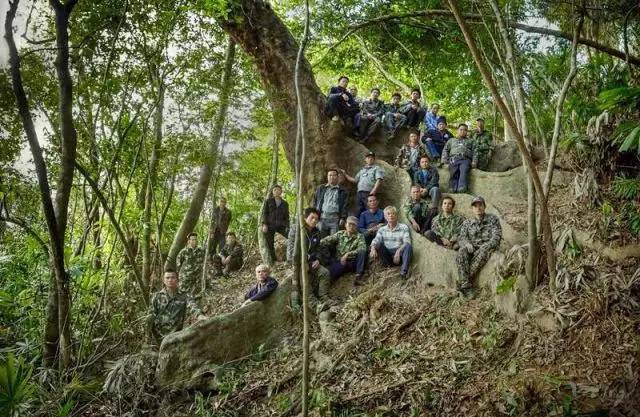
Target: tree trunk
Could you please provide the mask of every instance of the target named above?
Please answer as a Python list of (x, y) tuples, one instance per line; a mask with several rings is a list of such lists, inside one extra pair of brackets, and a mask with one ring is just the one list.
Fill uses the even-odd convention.
[[(277, 183), (279, 164), (279, 136), (277, 133), (277, 128), (274, 123), (274, 128), (272, 144), (272, 157), (270, 174), (266, 189), (265, 200), (269, 199), (273, 186)], [(258, 237), (258, 244), (262, 262), (271, 266), (275, 261), (271, 256), (267, 246), (265, 235), (262, 232), (262, 225), (260, 221), (258, 221), (257, 229)], [(258, 219), (262, 219), (264, 212), (264, 203), (261, 207)]]

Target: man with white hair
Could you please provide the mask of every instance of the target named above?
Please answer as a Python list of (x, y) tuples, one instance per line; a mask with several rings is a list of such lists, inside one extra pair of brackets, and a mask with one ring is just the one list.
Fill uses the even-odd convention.
[(403, 280), (407, 278), (408, 270), (412, 254), (412, 249), (410, 231), (408, 226), (398, 222), (398, 216), (396, 207), (392, 206), (387, 206), (384, 210), (384, 214), (387, 224), (379, 229), (370, 246), (370, 255), (371, 259), (379, 258), (384, 266), (393, 266), (400, 265), (400, 275)]
[(256, 285), (249, 290), (244, 296), (245, 300), (242, 306), (246, 305), (254, 301), (260, 301), (267, 298), (275, 291), (278, 286), (278, 281), (274, 278), (270, 276), (270, 267), (265, 264), (261, 264), (256, 267), (255, 272), (257, 281)]

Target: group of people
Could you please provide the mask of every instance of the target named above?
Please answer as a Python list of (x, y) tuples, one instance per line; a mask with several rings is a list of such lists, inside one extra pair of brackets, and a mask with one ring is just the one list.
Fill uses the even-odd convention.
[[(389, 104), (385, 105), (377, 88), (371, 89), (370, 99), (358, 101), (355, 91), (347, 89), (349, 78), (341, 75), (336, 86), (330, 89), (325, 110), (328, 116), (337, 121), (342, 120), (360, 142), (366, 143), (379, 128), (383, 126), (389, 142), (402, 128), (409, 128), (408, 141), (401, 148), (395, 160), (396, 166), (407, 170), (412, 183), (410, 194), (401, 207), (408, 223), (399, 222), (399, 209), (391, 204), (380, 210), (380, 197), (386, 172), (376, 163), (376, 153), (367, 152), (364, 165), (353, 177), (342, 168), (332, 168), (327, 171), (327, 183), (317, 186), (311, 206), (305, 209), (301, 238), (306, 239), (307, 255), (306, 263), (319, 309), (332, 305), (329, 295), (330, 284), (346, 273), (355, 273), (354, 285), (362, 285), (369, 262), (379, 260), (383, 266), (399, 266), (401, 279), (407, 278), (413, 252), (411, 230), (442, 247), (456, 251), (456, 263), (459, 277), (457, 290), (466, 295), (473, 295), (471, 279), (482, 268), (499, 244), (502, 236), (500, 222), (496, 216), (486, 212), (486, 201), (478, 195), (471, 202), (473, 217), (467, 218), (455, 212), (455, 199), (449, 195), (443, 196), (440, 189), (438, 168), (447, 165), (450, 173), (449, 193), (467, 193), (471, 168), (487, 169), (493, 147), (493, 137), (485, 128), (483, 118), (477, 118), (474, 132), (468, 139), (468, 125), (460, 123), (455, 137), (447, 128), (446, 117), (438, 115), (439, 107), (436, 103), (427, 111), (421, 104), (420, 89), (411, 90), (410, 100), (402, 105), (400, 93), (394, 93)], [(157, 338), (181, 328), (186, 317), (196, 317), (201, 312), (188, 294), (194, 294), (203, 282), (204, 249), (198, 246), (196, 233), (191, 233), (185, 248), (178, 254), (177, 271), (165, 271), (163, 290), (155, 294), (152, 300), (152, 332)], [(288, 204), (282, 195), (282, 187), (276, 184), (262, 206), (261, 228), (271, 260), (276, 261), (275, 234), (288, 238), (287, 262), (300, 262), (296, 238), (299, 228), (297, 223), (291, 224)], [(243, 265), (243, 248), (233, 232), (228, 231), (232, 215), (222, 197), (214, 213), (215, 228), (209, 237), (211, 258), (216, 276), (225, 276)], [(270, 267), (261, 263), (256, 269), (256, 285), (245, 294), (243, 305), (268, 298), (278, 286), (278, 281), (270, 275)], [(349, 214), (349, 194), (343, 186), (345, 181), (355, 184), (355, 213)], [(418, 129), (422, 122), (425, 129), (421, 137)], [(180, 290), (177, 285), (178, 274), (181, 278)]]

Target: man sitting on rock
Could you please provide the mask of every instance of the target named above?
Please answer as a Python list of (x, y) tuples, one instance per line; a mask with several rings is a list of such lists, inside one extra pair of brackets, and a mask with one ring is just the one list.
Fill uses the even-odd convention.
[(366, 250), (367, 248), (364, 237), (357, 229), (358, 219), (353, 216), (348, 216), (346, 223), (345, 230), (338, 231), (337, 233), (322, 239), (321, 244), (322, 248), (334, 253), (334, 256), (329, 256), (329, 260), (327, 263), (331, 279), (334, 280), (348, 272), (355, 272), (356, 276), (354, 281), (354, 285), (359, 285), (363, 282), (364, 272), (366, 264)]
[[(306, 239), (307, 247), (307, 256), (306, 263), (311, 279), (312, 285), (319, 301), (325, 304), (330, 301), (328, 294), (331, 281), (329, 271), (321, 265), (320, 260), (321, 255), (320, 248), (321, 235), (319, 230), (316, 226), (319, 220), (320, 214), (318, 210), (312, 207), (309, 207), (304, 210), (304, 224), (302, 238)], [(295, 262), (300, 262), (300, 255), (299, 244), (296, 246), (296, 234), (299, 228), (297, 222), (291, 225), (289, 236), (287, 250), (287, 260), (292, 263)]]
[(182, 279), (182, 289), (193, 296), (201, 286), (205, 252), (202, 248), (198, 246), (197, 238), (197, 234), (192, 232), (188, 234), (187, 242), (187, 246), (180, 251), (177, 257), (177, 263), (178, 271)]
[(420, 103), (421, 93), (420, 89), (414, 88), (411, 92), (411, 100), (406, 103), (399, 111), (406, 116), (407, 120), (407, 126), (417, 129), (419, 125), (423, 120), (425, 116), (426, 112)]
[(270, 271), (270, 267), (264, 264), (260, 264), (255, 268), (255, 273), (257, 281), (256, 285), (247, 292), (244, 297), (245, 300), (242, 305), (243, 306), (255, 301), (262, 301), (269, 297), (278, 287), (278, 281), (269, 275)]
[(365, 166), (353, 177), (349, 176), (343, 168), (341, 171), (347, 180), (353, 183), (357, 183), (357, 200), (359, 211), (360, 213), (366, 210), (367, 199), (369, 195), (376, 195), (380, 190), (384, 176), (384, 172), (380, 166), (376, 164), (376, 157), (374, 152), (369, 151), (365, 156)]
[(400, 112), (402, 105), (400, 104), (401, 96), (399, 93), (394, 93), (389, 104), (385, 105), (384, 112), (385, 110), (384, 120), (385, 128), (387, 135), (387, 142), (393, 139), (399, 130), (405, 126), (408, 118)]
[(387, 206), (384, 210), (385, 219), (387, 220), (387, 224), (380, 229), (371, 243), (369, 256), (373, 259), (379, 258), (384, 266), (389, 266), (400, 265), (400, 277), (404, 280), (407, 278), (409, 265), (411, 260), (412, 250), (410, 231), (408, 226), (398, 222), (397, 209), (393, 206)]
[(352, 94), (346, 89), (349, 82), (349, 78), (345, 76), (341, 76), (338, 81), (338, 85), (331, 88), (328, 93), (325, 111), (326, 115), (335, 121), (339, 121), (341, 119), (352, 127), (354, 124), (354, 118), (359, 111), (359, 107)]
[(450, 176), (449, 183), (449, 191), (453, 193), (465, 193), (468, 189), (468, 179), (474, 155), (473, 143), (467, 137), (467, 125), (463, 123), (458, 126), (458, 137), (450, 140), (446, 144), (442, 154), (442, 164), (448, 164)]
[(439, 174), (438, 169), (431, 165), (428, 155), (420, 157), (420, 166), (413, 178), (413, 183), (420, 187), (420, 193), (422, 198), (426, 198), (429, 197), (431, 201), (431, 208), (437, 210), (441, 196), (441, 192), (439, 186)]
[(237, 240), (237, 238), (234, 232), (228, 232), (226, 236), (226, 241), (224, 246), (220, 252), (213, 257), (213, 264), (216, 276), (227, 276), (230, 272), (239, 270), (243, 264), (243, 247)]
[(163, 337), (173, 332), (181, 330), (188, 319), (202, 318), (200, 309), (190, 296), (179, 289), (178, 274), (174, 271), (169, 269), (165, 271), (163, 279), (164, 288), (152, 295), (151, 302), (149, 320), (149, 328), (151, 335), (159, 345)]
[(501, 225), (497, 216), (489, 213), (485, 213), (486, 207), (485, 200), (478, 196), (473, 199), (471, 204), (473, 210), (474, 216), (465, 220), (462, 225), (459, 237), (459, 248), (456, 258), (456, 262), (459, 275), (458, 289), (465, 295), (471, 297), (473, 296), (473, 292), (471, 280), (489, 260), (491, 253), (498, 248), (502, 237)]
[(431, 227), (431, 221), (437, 212), (437, 208), (433, 210), (429, 208), (429, 203), (421, 197), (420, 188), (417, 184), (411, 187), (410, 196), (403, 206), (403, 209), (411, 227), (418, 233), (423, 233)]
[(412, 181), (414, 176), (414, 175), (417, 170), (420, 160), (423, 156), (427, 156), (427, 152), (425, 146), (419, 143), (419, 139), (418, 132), (414, 130), (409, 133), (408, 143), (405, 144), (401, 147), (395, 160), (395, 166), (406, 169)]
[(384, 113), (384, 105), (383, 101), (379, 100), (380, 92), (379, 88), (373, 88), (371, 91), (371, 95), (369, 99), (363, 101), (361, 105), (358, 135), (360, 143), (366, 143), (379, 127)]
[(455, 205), (455, 201), (451, 196), (447, 196), (442, 199), (442, 211), (432, 220), (431, 227), (424, 235), (428, 240), (446, 248), (457, 250), (460, 231), (465, 218), (461, 215), (453, 212)]
[(426, 131), (422, 138), (422, 141), (426, 147), (429, 154), (433, 161), (437, 161), (440, 157), (446, 144), (454, 135), (447, 129), (447, 122), (445, 116), (440, 116), (437, 121), (437, 128)]
[(472, 166), (484, 171), (487, 170), (491, 158), (491, 154), (494, 146), (491, 132), (485, 130), (485, 123), (483, 118), (479, 117), (476, 121), (476, 128), (473, 132), (471, 138), (472, 139), (475, 152), (475, 159), (472, 163)]
[(327, 183), (319, 186), (314, 195), (313, 206), (320, 211), (321, 215), (319, 228), (323, 235), (326, 236), (336, 233), (344, 224), (347, 214), (347, 191), (338, 185), (339, 177), (337, 169), (329, 169), (327, 172)]
[(361, 213), (359, 217), (358, 228), (359, 232), (363, 234), (367, 246), (369, 245), (376, 235), (379, 229), (386, 224), (383, 210), (379, 209), (379, 201), (376, 195), (368, 195), (367, 204), (368, 209)]

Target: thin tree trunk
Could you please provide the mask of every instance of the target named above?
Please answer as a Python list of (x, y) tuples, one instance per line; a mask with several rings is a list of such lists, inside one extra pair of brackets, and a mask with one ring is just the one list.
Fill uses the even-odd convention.
[(478, 50), (474, 40), (458, 8), (455, 0), (448, 0), (450, 8), (463, 34), (472, 56), (486, 84), (490, 89), (492, 96), (504, 118), (510, 131), (513, 136), (518, 147), (525, 160), (528, 174), (533, 182), (535, 190), (539, 200), (541, 213), (540, 218), (545, 240), (545, 247), (547, 258), (547, 264), (551, 288), (554, 289), (556, 272), (556, 262), (553, 241), (553, 236), (547, 202), (544, 193), (541, 181), (537, 174), (534, 161), (522, 135), (517, 127), (497, 89), (496, 85), (491, 75), (482, 61)]
[(233, 39), (229, 38), (226, 52), (225, 63), (225, 68), (222, 76), (218, 110), (212, 131), (212, 136), (207, 151), (207, 157), (204, 164), (201, 168), (198, 183), (192, 197), (190, 205), (183, 218), (182, 222), (169, 251), (165, 264), (165, 268), (175, 268), (176, 258), (178, 253), (186, 243), (187, 236), (194, 228), (202, 210), (212, 176), (215, 165), (220, 138), (225, 121), (229, 102), (229, 96), (232, 89), (232, 70), (235, 57), (235, 43)]
[[(272, 143), (272, 154), (270, 175), (268, 181), (264, 200), (266, 201), (270, 196), (272, 188), (277, 183), (279, 163), (279, 136), (277, 132), (277, 128), (274, 123), (274, 129)], [(262, 225), (260, 221), (258, 221), (257, 234), (258, 232), (258, 245), (262, 260), (265, 263), (272, 266), (275, 261), (271, 256), (267, 246), (265, 235), (262, 231)], [(262, 204), (258, 219), (262, 219), (264, 212), (264, 204)]]

